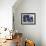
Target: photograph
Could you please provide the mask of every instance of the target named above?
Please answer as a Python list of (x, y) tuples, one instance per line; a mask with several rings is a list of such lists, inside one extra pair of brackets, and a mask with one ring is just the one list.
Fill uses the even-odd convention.
[(36, 13), (21, 13), (21, 24), (26, 25), (32, 25), (36, 24)]

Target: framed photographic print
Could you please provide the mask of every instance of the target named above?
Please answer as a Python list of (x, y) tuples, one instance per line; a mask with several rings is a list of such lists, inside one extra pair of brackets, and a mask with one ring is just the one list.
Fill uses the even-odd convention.
[(36, 13), (21, 13), (21, 24), (26, 25), (32, 25), (36, 24)]

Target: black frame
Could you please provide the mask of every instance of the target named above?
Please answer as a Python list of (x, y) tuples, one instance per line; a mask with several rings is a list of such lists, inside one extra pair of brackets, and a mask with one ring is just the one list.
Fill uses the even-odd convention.
[[(35, 25), (36, 23), (36, 13), (21, 13), (21, 24), (24, 25)], [(24, 22), (23, 21), (23, 17), (24, 15), (33, 16), (34, 16), (32, 24), (31, 21), (30, 23)]]

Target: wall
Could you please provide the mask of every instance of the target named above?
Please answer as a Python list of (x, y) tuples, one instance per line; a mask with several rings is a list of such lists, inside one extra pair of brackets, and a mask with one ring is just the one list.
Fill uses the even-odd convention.
[(42, 0), (41, 3), (41, 37), (42, 39), (41, 38), (42, 42), (42, 46), (46, 46), (46, 0)]
[[(14, 21), (15, 19), (14, 25), (15, 23), (15, 30), (18, 30), (18, 32), (22, 32), (23, 33), (23, 37), (26, 38), (30, 39), (35, 41), (36, 46), (41, 46), (41, 1), (39, 0), (23, 0), (22, 2), (18, 4), (17, 2), (13, 7)], [(22, 25), (21, 22), (21, 13), (36, 13), (36, 25)], [(19, 2), (19, 1), (18, 0), (18, 2)], [(16, 5), (17, 5), (17, 6), (16, 7)]]
[(17, 1), (15, 0), (0, 0), (0, 27), (6, 27), (10, 29), (12, 29), (12, 8), (13, 4)]

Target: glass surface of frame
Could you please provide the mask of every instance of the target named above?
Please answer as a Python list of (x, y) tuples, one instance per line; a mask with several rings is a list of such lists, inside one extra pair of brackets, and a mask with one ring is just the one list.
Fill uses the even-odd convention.
[(21, 13), (21, 24), (26, 25), (32, 25), (36, 24), (36, 13)]

